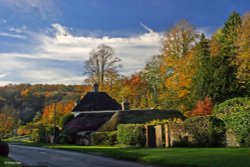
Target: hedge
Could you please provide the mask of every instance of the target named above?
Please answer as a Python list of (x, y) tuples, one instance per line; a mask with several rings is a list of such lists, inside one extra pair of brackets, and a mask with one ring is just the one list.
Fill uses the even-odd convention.
[(243, 98), (234, 98), (226, 101), (216, 106), (215, 107), (213, 111), (214, 115), (219, 118), (223, 120), (225, 124), (228, 131), (233, 133), (236, 137), (237, 140), (241, 146), (249, 146), (250, 144), (250, 99), (249, 97), (245, 97)]
[(124, 145), (137, 146), (144, 146), (145, 144), (145, 128), (143, 124), (119, 124), (117, 130), (117, 138), (118, 144)]
[(185, 127), (185, 129), (189, 135), (191, 135), (193, 139), (191, 142), (193, 146), (207, 147), (216, 146), (224, 146), (225, 144), (225, 134), (226, 130), (223, 121), (213, 116), (201, 116), (199, 117), (193, 117), (186, 119), (184, 123)]
[(111, 131), (113, 132), (96, 132), (92, 134), (91, 133), (90, 139), (91, 137), (91, 145), (108, 145), (112, 146), (117, 144), (117, 132), (115, 131)]

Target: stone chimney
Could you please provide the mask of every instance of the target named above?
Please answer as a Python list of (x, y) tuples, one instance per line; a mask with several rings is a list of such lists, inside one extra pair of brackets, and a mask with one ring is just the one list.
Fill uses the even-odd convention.
[(121, 105), (122, 105), (122, 109), (123, 111), (128, 110), (130, 110), (129, 103), (127, 99), (124, 99), (124, 100)]
[(93, 92), (98, 92), (99, 86), (96, 82), (93, 86)]

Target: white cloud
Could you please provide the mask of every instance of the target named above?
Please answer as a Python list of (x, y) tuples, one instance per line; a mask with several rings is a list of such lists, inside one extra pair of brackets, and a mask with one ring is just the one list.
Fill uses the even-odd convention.
[(10, 84), (19, 84), (19, 82), (15, 82), (10, 80), (6, 80), (4, 81), (0, 81), (0, 86), (4, 86)]
[(26, 36), (18, 34), (7, 33), (5, 32), (0, 32), (0, 36), (12, 38), (21, 39), (26, 39)]
[(2, 19), (2, 23), (5, 24), (8, 22), (4, 19)]
[(58, 13), (59, 13), (58, 9), (54, 1), (55, 0), (0, 0), (0, 4), (4, 4), (4, 5), (16, 10), (17, 9), (19, 9), (21, 11), (30, 14), (28, 13), (33, 12), (33, 14), (35, 9), (36, 13), (37, 14), (41, 17), (45, 19), (49, 16), (52, 16)]
[[(59, 24), (53, 24), (52, 26), (56, 31), (55, 33), (56, 35), (52, 37), (47, 35), (40, 36), (39, 39), (41, 42), (40, 48), (44, 53), (52, 55), (50, 58), (54, 59), (67, 60), (82, 60), (82, 61), (87, 59), (91, 50), (97, 46), (101, 44), (105, 44), (110, 46), (114, 49), (117, 56), (122, 59), (125, 64), (124, 65), (128, 67), (133, 63), (140, 64), (142, 68), (146, 60), (153, 55), (159, 54), (161, 46), (160, 42), (163, 35), (164, 34), (151, 31), (147, 33), (141, 34), (136, 36), (126, 37), (111, 37), (105, 36), (100, 38), (96, 37), (76, 36), (70, 33), (67, 28), (64, 27)], [(135, 60), (131, 63), (130, 60)]]
[(22, 25), (24, 26), (17, 28), (13, 27), (9, 27), (8, 30), (11, 32), (20, 33), (24, 33), (22, 32), (26, 31), (26, 26)]
[(209, 38), (212, 36), (212, 33), (209, 27), (198, 27), (197, 30), (197, 32), (201, 34), (202, 33), (204, 33), (205, 36)]
[(8, 74), (9, 73), (0, 73), (0, 78), (5, 78)]
[[(81, 71), (83, 70), (81, 65), (83, 61), (88, 59), (90, 51), (101, 44), (105, 44), (114, 48), (116, 56), (122, 59), (123, 68), (121, 72), (126, 75), (133, 73), (143, 68), (147, 60), (152, 56), (160, 53), (161, 46), (160, 43), (164, 33), (158, 33), (151, 30), (148, 32), (134, 36), (126, 37), (113, 37), (105, 36), (101, 37), (85, 36), (81, 36), (71, 33), (67, 27), (54, 23), (52, 26), (53, 34), (49, 35), (45, 33), (35, 34), (35, 33), (31, 36), (35, 37), (39, 44), (34, 46), (34, 51), (31, 53), (0, 53), (0, 72), (12, 74), (12, 80), (16, 83), (16, 78), (13, 72), (18, 71), (18, 78), (19, 82), (40, 83), (46, 83), (81, 84), (84, 79)], [(56, 64), (50, 65), (51, 61), (69, 63), (78, 62), (76, 70), (69, 67), (66, 70), (65, 66), (61, 66)], [(6, 62), (9, 61), (8, 66), (4, 66), (2, 63)]]

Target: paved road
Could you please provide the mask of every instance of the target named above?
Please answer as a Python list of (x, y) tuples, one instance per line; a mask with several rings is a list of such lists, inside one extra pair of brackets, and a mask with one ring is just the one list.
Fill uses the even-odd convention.
[(114, 160), (114, 159), (87, 154), (74, 152), (70, 151), (59, 150), (44, 148), (36, 147), (32, 147), (17, 145), (10, 145), (10, 152), (9, 156), (15, 160), (24, 164), (30, 167), (154, 167), (152, 166), (147, 165), (131, 162), (118, 160)]

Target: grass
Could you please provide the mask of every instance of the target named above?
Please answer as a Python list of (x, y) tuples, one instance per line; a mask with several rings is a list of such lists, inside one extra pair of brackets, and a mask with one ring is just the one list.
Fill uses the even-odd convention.
[(149, 164), (154, 164), (163, 166), (178, 167), (250, 167), (250, 148), (126, 148), (107, 146), (79, 146), (75, 145), (53, 144), (36, 143), (28, 142), (22, 142), (22, 144), (29, 146), (48, 147), (46, 148), (60, 149), (80, 152), (93, 154), (102, 156), (106, 156), (118, 159), (128, 160), (132, 161), (141, 162)]
[(11, 164), (14, 163), (16, 162), (11, 159), (6, 157), (4, 157), (0, 156), (0, 167), (22, 167), (22, 165), (20, 164)]
[(238, 167), (236, 166), (243, 167), (250, 167), (250, 148), (155, 148), (151, 149), (147, 148), (129, 148), (107, 147), (85, 146), (47, 146), (50, 148), (54, 148), (81, 152), (88, 153), (92, 153), (100, 155), (107, 156), (119, 159), (123, 159), (151, 164), (155, 164), (164, 166), (179, 167), (183, 166), (188, 167)]

